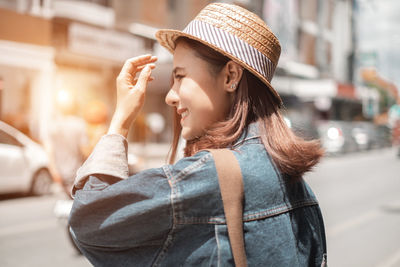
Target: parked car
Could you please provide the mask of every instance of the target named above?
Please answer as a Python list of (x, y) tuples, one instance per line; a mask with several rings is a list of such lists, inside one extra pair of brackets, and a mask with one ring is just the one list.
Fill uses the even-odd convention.
[(374, 137), (376, 133), (376, 128), (374, 124), (370, 122), (366, 122), (363, 121), (359, 122), (352, 122), (352, 126), (351, 135), (357, 145), (358, 151), (362, 151), (369, 150), (375, 148), (377, 148), (373, 146), (374, 140), (373, 136)]
[(11, 193), (26, 193), (34, 195), (49, 194), (52, 183), (52, 179), (48, 169), (48, 158), (46, 153), (41, 146), (19, 131), (4, 122), (0, 121), (0, 194)]
[(320, 140), (322, 145), (328, 154), (339, 154), (383, 148), (391, 146), (390, 130), (385, 126), (378, 126), (371, 122), (363, 121), (356, 122), (340, 121), (318, 121), (317, 126)]
[[(360, 143), (363, 147), (367, 137), (364, 130), (354, 130), (353, 124), (351, 122), (341, 121), (336, 121), (330, 120), (328, 121), (320, 121), (317, 123), (317, 127), (322, 147), (324, 148), (327, 154), (341, 154), (355, 152), (360, 150)], [(354, 138), (355, 135), (358, 138)]]

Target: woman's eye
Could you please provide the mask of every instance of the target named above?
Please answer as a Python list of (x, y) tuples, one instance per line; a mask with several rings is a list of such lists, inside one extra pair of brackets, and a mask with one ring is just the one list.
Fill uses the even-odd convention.
[(175, 77), (176, 80), (180, 80), (185, 76), (183, 75), (182, 75), (176, 74)]

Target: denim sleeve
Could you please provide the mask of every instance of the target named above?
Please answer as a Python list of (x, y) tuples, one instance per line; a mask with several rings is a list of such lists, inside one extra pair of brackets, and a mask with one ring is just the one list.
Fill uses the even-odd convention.
[(77, 243), (87, 251), (91, 248), (113, 250), (119, 250), (144, 246), (156, 246), (162, 244), (172, 227), (171, 188), (167, 178), (162, 168), (146, 170), (128, 178), (128, 173), (126, 155), (126, 141), (122, 136), (110, 135), (102, 138), (87, 161), (78, 172), (74, 190), (74, 201), (69, 220), (71, 231)]
[(127, 159), (127, 140), (123, 136), (116, 134), (112, 134), (110, 135), (106, 135), (101, 138), (97, 144), (89, 157), (82, 166), (82, 167), (78, 169), (77, 174), (72, 191), (72, 195), (74, 198), (76, 190), (82, 189), (90, 175), (95, 174), (93, 173), (108, 175), (103, 178), (114, 177), (108, 182), (112, 183), (119, 180), (128, 178), (129, 169)]

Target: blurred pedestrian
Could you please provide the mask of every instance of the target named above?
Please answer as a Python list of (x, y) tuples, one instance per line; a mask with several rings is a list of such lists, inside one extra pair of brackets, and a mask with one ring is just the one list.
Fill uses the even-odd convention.
[[(270, 83), (280, 55), (280, 44), (276, 37), (259, 17), (243, 8), (234, 5), (215, 3), (205, 7), (184, 31), (160, 30), (156, 35), (159, 42), (173, 53), (173, 84), (166, 97), (166, 102), (176, 110), (175, 119), (176, 125), (170, 165), (143, 171), (128, 178), (126, 154), (128, 130), (143, 105), (146, 89), (156, 58), (149, 55), (136, 57), (126, 61), (117, 80), (117, 105), (108, 133), (99, 142), (91, 155), (78, 172), (73, 191), (75, 199), (70, 218), (71, 232), (84, 255), (96, 266), (247, 266), (326, 266), (326, 251), (324, 227), (318, 201), (301, 176), (316, 164), (323, 154), (317, 141), (306, 141), (294, 135), (280, 113), (281, 99)], [(184, 158), (173, 164), (180, 135), (187, 140)], [(133, 79), (140, 72), (138, 79)]]
[(70, 192), (78, 169), (87, 157), (89, 143), (86, 128), (85, 120), (75, 115), (76, 109), (76, 104), (72, 98), (68, 98), (63, 101), (58, 103), (59, 113), (53, 121), (49, 125), (46, 137), (44, 141), (44, 146), (49, 156), (49, 169), (54, 181), (60, 185), (69, 197), (71, 197)]

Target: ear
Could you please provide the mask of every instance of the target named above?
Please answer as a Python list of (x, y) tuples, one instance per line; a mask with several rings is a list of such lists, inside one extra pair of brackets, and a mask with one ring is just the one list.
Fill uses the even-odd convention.
[(238, 64), (233, 61), (230, 61), (225, 65), (224, 70), (224, 89), (228, 92), (234, 92), (237, 88), (242, 76), (243, 72), (243, 68)]

